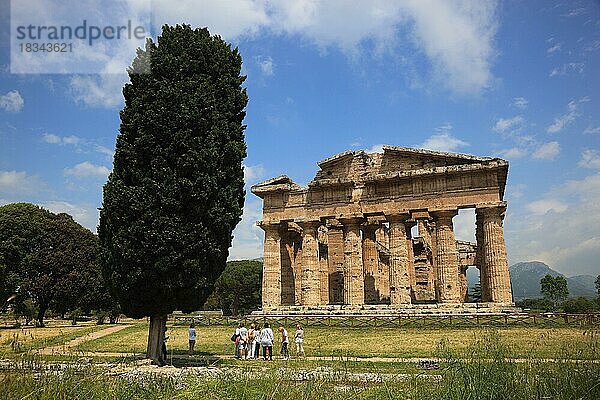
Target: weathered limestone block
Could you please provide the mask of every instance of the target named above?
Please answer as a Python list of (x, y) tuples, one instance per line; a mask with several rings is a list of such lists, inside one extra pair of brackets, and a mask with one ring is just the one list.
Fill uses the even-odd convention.
[(489, 283), (489, 289), (490, 301), (496, 303), (512, 303), (512, 294), (510, 282), (508, 263), (502, 225), (506, 205), (495, 206), (478, 208), (477, 212), (481, 214), (483, 220), (482, 224), (484, 249), (484, 261), (487, 271), (487, 279)]
[(409, 267), (409, 254), (406, 227), (405, 222), (409, 215), (392, 215), (387, 215), (390, 226), (389, 230), (390, 252), (390, 301), (392, 305), (411, 304)]
[(360, 232), (360, 225), (363, 221), (362, 218), (345, 218), (340, 220), (344, 227), (344, 262), (345, 266), (344, 281), (344, 303), (350, 305), (360, 305), (364, 304), (364, 276), (362, 260), (362, 246)]
[(443, 303), (456, 303), (460, 302), (459, 270), (458, 253), (453, 229), (452, 218), (458, 213), (457, 210), (445, 210), (431, 213), (435, 221), (436, 243), (435, 249), (436, 269), (436, 289), (438, 300)]
[(320, 266), (318, 255), (318, 250), (317, 229), (320, 223), (319, 221), (307, 221), (298, 223), (302, 229), (302, 282), (301, 286), (302, 296), (302, 304), (306, 306), (316, 306), (320, 304), (320, 278), (319, 274)]
[(268, 310), (280, 306), (281, 302), (281, 271), (280, 248), (280, 224), (269, 224), (264, 222), (259, 225), (265, 232), (263, 270), (262, 302), (263, 310)]

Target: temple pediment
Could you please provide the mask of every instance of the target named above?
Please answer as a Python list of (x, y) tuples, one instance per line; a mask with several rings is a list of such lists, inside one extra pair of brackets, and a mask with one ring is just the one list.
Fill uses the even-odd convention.
[(335, 182), (372, 180), (381, 177), (381, 178), (422, 174), (444, 173), (448, 171), (457, 171), (459, 166), (464, 166), (464, 169), (472, 169), (476, 166), (492, 166), (497, 167), (508, 166), (507, 162), (498, 158), (482, 157), (464, 154), (432, 151), (428, 150), (391, 146), (385, 145), (382, 153), (367, 153), (363, 151), (347, 151), (318, 162), (320, 170), (311, 184), (318, 184), (318, 181)]

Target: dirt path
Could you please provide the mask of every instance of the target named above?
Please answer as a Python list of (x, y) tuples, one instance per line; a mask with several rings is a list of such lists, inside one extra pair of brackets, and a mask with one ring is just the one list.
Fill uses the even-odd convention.
[[(42, 348), (37, 353), (41, 355), (50, 355), (63, 354), (74, 351), (75, 347), (83, 343), (106, 336), (132, 326), (133, 325), (116, 325), (111, 327), (84, 335), (85, 336), (78, 337), (68, 342), (58, 345)], [(128, 353), (113, 353), (115, 358)], [(76, 352), (85, 356), (86, 352)]]

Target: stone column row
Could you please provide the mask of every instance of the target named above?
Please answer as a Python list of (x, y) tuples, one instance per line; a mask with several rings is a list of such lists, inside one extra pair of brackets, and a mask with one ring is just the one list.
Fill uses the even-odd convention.
[(458, 252), (453, 227), (452, 218), (459, 212), (456, 210), (443, 210), (430, 213), (433, 217), (435, 225), (435, 234), (436, 286), (436, 297), (440, 303), (460, 303), (459, 269)]
[(390, 301), (392, 305), (411, 304), (411, 290), (409, 268), (409, 257), (410, 255), (407, 243), (408, 235), (406, 222), (409, 217), (408, 215), (388, 215), (389, 227), (389, 240), (390, 262)]

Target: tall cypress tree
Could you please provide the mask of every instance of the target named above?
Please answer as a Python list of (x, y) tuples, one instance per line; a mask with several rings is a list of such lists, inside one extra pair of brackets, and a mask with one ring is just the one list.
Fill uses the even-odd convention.
[(125, 106), (121, 113), (120, 133), (117, 138), (113, 169), (104, 188), (104, 196), (98, 231), (102, 247), (101, 260), (105, 277), (126, 315), (136, 318), (150, 317), (147, 356), (160, 365), (163, 361), (160, 354), (167, 314), (175, 310), (199, 310), (213, 288), (214, 283), (225, 267), (234, 228), (240, 220), (244, 201), (244, 186), (242, 162), (246, 155), (243, 122), (247, 100), (246, 90), (241, 87), (246, 77), (240, 75), (242, 62), (239, 52), (217, 36), (211, 36), (207, 29), (192, 29), (189, 25), (165, 26), (156, 43), (149, 39), (144, 49), (139, 49), (129, 71), (130, 82), (124, 88)]

